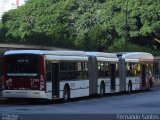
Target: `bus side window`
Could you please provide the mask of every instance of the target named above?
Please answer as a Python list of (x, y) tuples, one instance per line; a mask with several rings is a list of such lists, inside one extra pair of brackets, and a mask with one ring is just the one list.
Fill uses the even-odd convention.
[(68, 71), (68, 62), (60, 62), (60, 80), (68, 80), (69, 76)]
[(84, 64), (83, 69), (84, 79), (87, 79), (88, 77), (88, 66), (87, 62), (82, 63)]
[(127, 76), (131, 76), (131, 72), (132, 68), (131, 67), (131, 63), (128, 63), (126, 64)]
[(80, 79), (87, 79), (88, 77), (88, 66), (87, 62), (81, 62), (81, 72), (80, 70), (81, 75)]
[(78, 79), (87, 79), (88, 77), (88, 66), (87, 62), (77, 62), (77, 69), (78, 75)]
[(139, 76), (140, 74), (140, 65), (135, 63), (127, 63), (127, 76)]
[(141, 71), (141, 67), (140, 64), (136, 64), (135, 67), (135, 74), (136, 76), (140, 76)]
[(108, 62), (98, 62), (98, 76), (99, 78), (104, 77), (109, 77), (110, 75), (110, 68), (109, 70), (110, 66)]

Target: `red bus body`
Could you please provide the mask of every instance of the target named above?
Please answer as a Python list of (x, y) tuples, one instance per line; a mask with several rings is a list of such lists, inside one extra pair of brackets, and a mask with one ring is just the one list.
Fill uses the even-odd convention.
[(45, 98), (45, 94), (46, 86), (44, 71), (44, 57), (43, 55), (31, 54), (19, 54), (15, 55), (15, 54), (13, 55), (5, 55), (3, 59), (4, 59), (3, 66), (3, 97), (11, 98), (9, 97), (18, 98)]

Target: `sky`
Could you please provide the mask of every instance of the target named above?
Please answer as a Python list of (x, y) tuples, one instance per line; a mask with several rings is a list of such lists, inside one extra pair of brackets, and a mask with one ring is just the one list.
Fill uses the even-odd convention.
[(4, 12), (8, 11), (8, 10), (17, 8), (17, 6), (20, 6), (24, 4), (24, 1), (27, 1), (25, 0), (0, 0), (0, 19), (1, 17), (2, 16)]

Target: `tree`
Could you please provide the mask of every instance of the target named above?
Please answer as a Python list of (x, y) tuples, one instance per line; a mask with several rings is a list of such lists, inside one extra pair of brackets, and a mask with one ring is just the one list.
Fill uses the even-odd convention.
[[(15, 10), (11, 10), (3, 15), (2, 21), (3, 27), (2, 29), (5, 30), (5, 35), (8, 41), (16, 43), (23, 43), (42, 44), (54, 46), (73, 48), (87, 50), (91, 50), (104, 51), (113, 46), (119, 42), (123, 44), (126, 32), (126, 14), (128, 15), (127, 20), (128, 39), (127, 43), (139, 45), (145, 47), (155, 50), (160, 49), (160, 11), (159, 0), (128, 0), (128, 5), (126, 0), (115, 0), (117, 1), (109, 0), (53, 0), (55, 1), (47, 0), (30, 0), (24, 5)], [(122, 47), (120, 51), (124, 51), (124, 47)], [(130, 46), (128, 51), (132, 50)]]

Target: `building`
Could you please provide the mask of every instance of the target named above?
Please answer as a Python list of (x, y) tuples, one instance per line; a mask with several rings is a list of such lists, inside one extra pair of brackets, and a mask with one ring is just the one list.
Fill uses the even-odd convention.
[(20, 6), (26, 3), (24, 2), (27, 0), (0, 0), (0, 20), (1, 18), (4, 13), (5, 12), (10, 10), (11, 9), (15, 9)]

